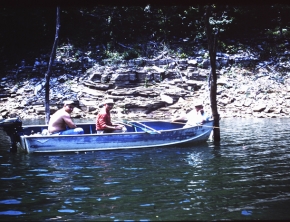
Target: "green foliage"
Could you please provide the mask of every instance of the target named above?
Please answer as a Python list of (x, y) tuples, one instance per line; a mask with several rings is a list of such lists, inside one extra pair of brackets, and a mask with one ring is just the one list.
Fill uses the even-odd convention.
[(184, 51), (182, 47), (178, 47), (175, 53), (175, 57), (176, 56), (179, 58), (187, 58), (188, 56)]
[(121, 60), (123, 59), (123, 55), (118, 52), (114, 52), (107, 50), (106, 50), (104, 54), (104, 58), (110, 59), (114, 61), (117, 60)]
[(239, 48), (234, 45), (229, 45), (225, 48), (225, 52), (230, 54), (234, 54), (238, 52), (239, 49), (237, 49)]
[(203, 57), (204, 59), (208, 59), (209, 57), (209, 53), (207, 52), (205, 53), (204, 53)]
[[(56, 53), (56, 59), (60, 61), (65, 62), (67, 66), (71, 68), (76, 67), (78, 67), (78, 63), (81, 63), (82, 61), (81, 60), (82, 56), (87, 56), (91, 57), (93, 56), (91, 51), (85, 51), (87, 52), (82, 51), (74, 46), (69, 44), (62, 44), (61, 46), (57, 48)], [(77, 61), (79, 62), (77, 63), (76, 63)]]
[(271, 29), (267, 29), (265, 33), (268, 37), (271, 37), (278, 38), (282, 36), (288, 38), (290, 37), (290, 30), (286, 29), (282, 29), (280, 30), (277, 28), (276, 28), (272, 30)]
[(134, 50), (130, 50), (122, 52), (106, 50), (103, 57), (104, 59), (108, 59), (112, 61), (112, 63), (114, 63), (118, 61), (125, 60), (135, 59), (139, 57), (139, 53), (138, 52)]
[(123, 59), (128, 60), (137, 58), (141, 55), (135, 50), (134, 50), (130, 49), (132, 50), (126, 51), (123, 53)]
[[(187, 5), (119, 5), (96, 5), (89, 7), (70, 7), (62, 8), (59, 42), (62, 46), (74, 46), (71, 49), (67, 48), (58, 52), (64, 55), (74, 56), (76, 60), (81, 57), (84, 52), (91, 52), (90, 56), (96, 55), (115, 60), (121, 59), (128, 60), (143, 56), (153, 58), (165, 52), (181, 58), (192, 55), (194, 47), (207, 47), (204, 29), (204, 5), (197, 5), (193, 4)], [(211, 14), (209, 21), (213, 31), (219, 31), (220, 50), (230, 53), (236, 53), (240, 46), (234, 43), (226, 43), (226, 39), (241, 39), (245, 37), (255, 37), (259, 35), (267, 39), (289, 38), (290, 34), (289, 26), (290, 22), (290, 6), (286, 4), (244, 5), (229, 5), (216, 4), (211, 6)], [(30, 8), (4, 8), (0, 8), (0, 27), (3, 31), (0, 36), (0, 61), (6, 59), (14, 59), (16, 63), (20, 61), (23, 54), (28, 54), (34, 59), (42, 54), (50, 51), (55, 32), (55, 8)], [(131, 49), (120, 47), (118, 44), (129, 45), (135, 42), (137, 46)], [(275, 50), (266, 50), (262, 56), (266, 58)], [(181, 50), (175, 51), (175, 44), (182, 44)], [(98, 53), (95, 49), (96, 45), (101, 48)], [(185, 39), (189, 39), (186, 43)]]
[(177, 56), (182, 59), (184, 58), (187, 58), (189, 56), (184, 53), (182, 53)]
[(71, 80), (67, 80), (65, 83), (70, 90), (71, 90), (72, 85), (72, 81)]
[(146, 77), (145, 80), (144, 87), (147, 88), (148, 86), (148, 81)]

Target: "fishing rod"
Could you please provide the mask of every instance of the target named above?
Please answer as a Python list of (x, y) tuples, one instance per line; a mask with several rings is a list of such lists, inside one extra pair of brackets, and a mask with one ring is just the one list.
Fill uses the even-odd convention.
[[(199, 126), (207, 127), (214, 128), (219, 128), (221, 127), (212, 126), (200, 125), (196, 125)], [(170, 122), (172, 123), (181, 124), (185, 125), (187, 123), (181, 122)]]

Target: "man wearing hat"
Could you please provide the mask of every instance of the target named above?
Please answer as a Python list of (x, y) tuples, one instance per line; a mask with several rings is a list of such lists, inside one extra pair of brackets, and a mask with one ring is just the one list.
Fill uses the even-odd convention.
[(126, 132), (127, 130), (125, 126), (121, 125), (113, 125), (111, 121), (110, 112), (114, 105), (114, 101), (112, 99), (108, 99), (104, 101), (103, 105), (104, 105), (102, 109), (101, 109), (96, 118), (96, 128), (97, 134), (110, 133), (115, 133)]
[(183, 121), (187, 121), (185, 126), (183, 127), (189, 127), (199, 125), (201, 125), (206, 122), (209, 121), (210, 117), (203, 109), (203, 103), (200, 101), (195, 101), (194, 104), (194, 109), (190, 111), (190, 112), (183, 116), (178, 118), (175, 118), (171, 121), (174, 122)]
[(72, 112), (74, 108), (74, 101), (65, 101), (64, 104), (63, 108), (57, 111), (51, 116), (48, 127), (48, 130), (50, 134), (67, 135), (79, 134), (83, 134), (84, 130), (83, 129), (76, 126), (73, 122), (70, 115)]

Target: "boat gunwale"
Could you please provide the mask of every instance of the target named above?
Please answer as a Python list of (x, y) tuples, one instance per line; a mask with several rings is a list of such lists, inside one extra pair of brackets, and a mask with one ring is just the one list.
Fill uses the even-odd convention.
[[(153, 131), (148, 130), (149, 132), (144, 131), (134, 132), (111, 133), (99, 134), (95, 133), (87, 134), (82, 134), (64, 135), (57, 135), (59, 134), (53, 135), (55, 134), (47, 135), (43, 135), (39, 134), (33, 135), (21, 135), (22, 138), (46, 138), (65, 137), (87, 137), (106, 136), (122, 135), (139, 134), (151, 134), (150, 131), (153, 134), (157, 134)], [(176, 131), (187, 130), (193, 128), (199, 127), (203, 127), (203, 125), (198, 125), (190, 127), (183, 128), (185, 127), (170, 129), (155, 130), (161, 133), (164, 132)], [(39, 127), (46, 126), (48, 125), (30, 125), (27, 127)], [(89, 125), (94, 123), (87, 123), (84, 125)], [(212, 130), (212, 127), (209, 127), (209, 130)], [(160, 121), (151, 121), (154, 122), (162, 122)], [(213, 122), (211, 121), (210, 121), (206, 123)], [(167, 122), (165, 121), (164, 121), (165, 123)]]

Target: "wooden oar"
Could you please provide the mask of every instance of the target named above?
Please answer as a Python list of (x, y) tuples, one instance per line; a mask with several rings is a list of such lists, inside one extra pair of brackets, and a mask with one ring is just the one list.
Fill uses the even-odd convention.
[(131, 125), (130, 124), (118, 121), (114, 122), (117, 123), (118, 123), (131, 127), (133, 126)]
[(186, 124), (186, 122), (169, 122), (171, 123), (182, 124)]
[(147, 133), (152, 134), (161, 133), (155, 130), (153, 130), (153, 131), (140, 126), (132, 122), (128, 122), (130, 123), (126, 123), (129, 124), (132, 126), (136, 126), (135, 127), (140, 129)]
[[(199, 126), (207, 127), (216, 128), (221, 128), (219, 127), (212, 126), (200, 125), (196, 125)], [(187, 123), (179, 122), (172, 122), (171, 123), (181, 124), (185, 124)]]
[(118, 121), (114, 122), (117, 123), (119, 123), (127, 126), (132, 127), (134, 126), (141, 129), (146, 132), (150, 133), (152, 131), (148, 131), (148, 130), (144, 128), (134, 124), (130, 124)]
[(206, 127), (217, 128), (221, 128), (219, 127), (211, 126), (201, 125), (200, 126)]
[(138, 124), (139, 124), (155, 132), (159, 134), (161, 134), (161, 132), (154, 129), (144, 124), (137, 121), (133, 121), (136, 122)]
[(131, 123), (131, 124), (137, 128), (141, 129), (142, 130), (147, 133), (152, 134), (156, 134), (156, 132), (152, 131), (138, 125), (137, 124)]

